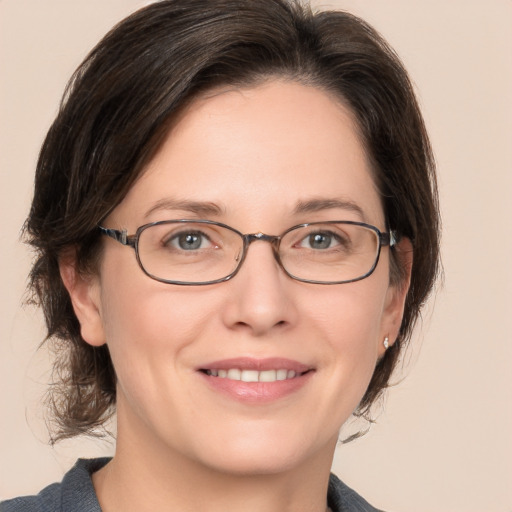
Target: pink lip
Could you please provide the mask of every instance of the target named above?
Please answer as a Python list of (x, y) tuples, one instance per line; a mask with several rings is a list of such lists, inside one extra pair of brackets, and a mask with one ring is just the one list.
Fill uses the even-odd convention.
[[(216, 361), (207, 364), (198, 368), (198, 374), (206, 383), (210, 389), (239, 402), (251, 404), (267, 404), (288, 396), (298, 391), (305, 386), (314, 373), (314, 368), (290, 359), (276, 358), (256, 359), (243, 357)], [(274, 382), (246, 382), (217, 377), (206, 374), (204, 370), (227, 370), (232, 368), (237, 368), (241, 370), (253, 370), (262, 371), (274, 369), (283, 369), (295, 371), (297, 375), (293, 378)]]
[(298, 373), (303, 373), (312, 369), (311, 367), (293, 360), (282, 358), (272, 358), (258, 359), (246, 357), (239, 358), (234, 358), (216, 361), (206, 364), (197, 369), (199, 370), (216, 369), (220, 369), (227, 370), (233, 368), (237, 368), (241, 370), (253, 370), (262, 371), (276, 369), (281, 369), (292, 370)]

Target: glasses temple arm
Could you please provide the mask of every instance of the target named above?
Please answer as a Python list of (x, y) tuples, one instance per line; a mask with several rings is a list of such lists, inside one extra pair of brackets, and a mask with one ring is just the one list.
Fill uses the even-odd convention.
[(111, 238), (124, 245), (132, 246), (133, 247), (135, 243), (134, 237), (127, 235), (127, 229), (118, 230), (107, 228), (101, 227), (103, 226), (98, 226), (101, 233)]
[(390, 245), (388, 246), (393, 247), (400, 241), (400, 237), (396, 231), (392, 230), (388, 232), (380, 234), (381, 241), (381, 245), (384, 246)]

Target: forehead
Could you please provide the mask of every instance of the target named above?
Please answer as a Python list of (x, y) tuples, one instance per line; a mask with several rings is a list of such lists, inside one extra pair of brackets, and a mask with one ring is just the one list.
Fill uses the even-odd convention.
[(142, 222), (149, 211), (154, 212), (156, 204), (177, 204), (184, 201), (207, 202), (219, 207), (219, 215), (238, 215), (263, 220), (265, 211), (280, 216), (290, 216), (297, 211), (297, 204), (315, 200), (331, 200), (357, 204), (366, 216), (363, 220), (376, 223), (382, 220), (381, 204), (372, 179), (370, 168), (353, 115), (337, 98), (322, 90), (293, 82), (270, 81), (254, 87), (242, 89), (216, 89), (197, 98), (180, 113), (159, 150), (145, 171), (116, 211), (116, 217), (132, 213)]

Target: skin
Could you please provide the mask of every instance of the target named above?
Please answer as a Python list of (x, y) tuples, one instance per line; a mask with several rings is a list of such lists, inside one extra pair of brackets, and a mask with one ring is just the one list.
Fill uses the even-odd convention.
[[(72, 260), (61, 263), (61, 273), (69, 291), (86, 341), (92, 345), (108, 344), (118, 378), (118, 430), (116, 454), (112, 462), (92, 477), (103, 510), (165, 510), (324, 511), (328, 477), (339, 429), (354, 411), (366, 390), (378, 359), (384, 353), (383, 340), (387, 335), (392, 343), (399, 329), (407, 286), (395, 287), (389, 283), (389, 248), (383, 248), (378, 266), (371, 276), (355, 283), (327, 286), (302, 283), (288, 278), (278, 266), (268, 243), (254, 242), (239, 273), (231, 281), (197, 288), (167, 285), (148, 278), (138, 266), (133, 251), (106, 237), (98, 276), (77, 276)], [(159, 152), (119, 206), (112, 213), (103, 225), (133, 233), (142, 224), (163, 219), (206, 218), (226, 223), (244, 233), (279, 234), (294, 224), (324, 220), (362, 220), (385, 230), (384, 213), (353, 118), (344, 104), (321, 90), (292, 82), (273, 80), (255, 87), (241, 90), (217, 90), (194, 101), (177, 120)], [(312, 376), (297, 392), (269, 403), (257, 404), (234, 400), (208, 387), (196, 369), (212, 361), (243, 356), (255, 358), (280, 357), (296, 360), (313, 369)], [(314, 212), (295, 213), (298, 200), (337, 199), (357, 204), (363, 216), (352, 208), (324, 208)], [(216, 203), (219, 212), (189, 211), (177, 206), (153, 208), (168, 199)]]

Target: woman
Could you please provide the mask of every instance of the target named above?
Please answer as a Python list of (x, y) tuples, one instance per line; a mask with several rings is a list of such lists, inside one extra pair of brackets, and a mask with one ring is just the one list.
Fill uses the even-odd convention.
[(0, 510), (259, 510), (376, 510), (329, 472), (340, 428), (352, 414), (369, 417), (372, 405), (383, 391), (435, 279), (438, 262), (438, 213), (433, 160), (423, 122), (407, 75), (395, 54), (371, 27), (342, 11), (312, 14), (306, 7), (282, 0), (173, 0), (155, 3), (127, 18), (104, 38), (75, 73), (41, 151), (26, 235), (38, 253), (30, 283), (46, 315), (49, 339), (59, 340), (61, 382), (51, 397), (58, 426), (55, 439), (93, 432), (116, 412), (116, 453), (112, 460), (79, 461), (61, 482), (34, 496), (5, 501)]

